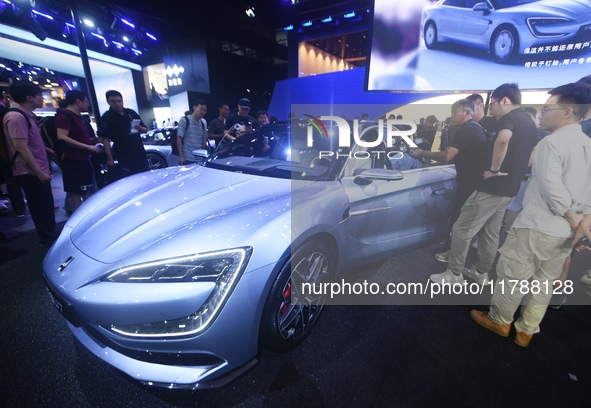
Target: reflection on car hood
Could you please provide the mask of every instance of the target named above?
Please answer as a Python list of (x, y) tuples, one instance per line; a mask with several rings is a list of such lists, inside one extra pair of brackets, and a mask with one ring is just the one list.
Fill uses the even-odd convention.
[(268, 178), (210, 169), (198, 165), (187, 168), (180, 167), (139, 174), (125, 179), (97, 193), (71, 217), (66, 226), (73, 227), (70, 238), (76, 247), (85, 254), (101, 262), (110, 263), (115, 262), (138, 250), (146, 248), (158, 241), (167, 239), (182, 230), (189, 230), (200, 224), (208, 223), (250, 204), (272, 199), (290, 193), (292, 186), (290, 180)]
[(564, 0), (560, 1), (552, 0), (546, 0), (538, 2), (524, 4), (506, 8), (501, 10), (508, 12), (513, 12), (522, 11), (531, 14), (535, 17), (534, 13), (540, 13), (541, 17), (549, 13), (553, 16), (562, 16), (571, 17), (583, 14), (586, 14), (590, 12), (591, 8), (587, 0)]

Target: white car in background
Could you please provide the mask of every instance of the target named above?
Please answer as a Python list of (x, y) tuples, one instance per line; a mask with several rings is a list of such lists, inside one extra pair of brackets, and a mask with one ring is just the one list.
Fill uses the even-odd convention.
[(486, 1), (470, 0), (441, 0), (423, 11), (421, 30), (425, 45), (429, 49), (434, 49), (442, 43), (453, 43), (490, 51), (496, 62), (503, 63), (512, 61), (517, 55), (526, 54), (525, 50), (535, 47), (573, 44), (572, 50), (577, 51), (576, 44), (580, 44), (579, 51), (589, 51), (589, 47), (582, 47), (584, 43), (591, 40), (591, 2), (587, 0), (490, 0)]

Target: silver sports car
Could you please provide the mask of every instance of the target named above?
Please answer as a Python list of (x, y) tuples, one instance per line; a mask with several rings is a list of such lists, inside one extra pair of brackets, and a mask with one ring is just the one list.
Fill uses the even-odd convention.
[(490, 0), (486, 1), (470, 0), (441, 0), (431, 7), (425, 9), (423, 13), (421, 33), (427, 48), (432, 49), (445, 42), (455, 43), (489, 51), (497, 62), (509, 62), (517, 55), (530, 53), (533, 48), (533, 53), (545, 52), (571, 50), (588, 51), (591, 38), (591, 3), (587, 0)]
[[(317, 285), (335, 278), (345, 269), (422, 247), (447, 235), (449, 209), (455, 193), (455, 168), (447, 165), (395, 170), (392, 162), (402, 157), (397, 144), (388, 147), (384, 141), (371, 147), (353, 144), (349, 147), (337, 146), (336, 138), (311, 136), (309, 123), (267, 125), (234, 141), (201, 165), (166, 168), (125, 178), (96, 193), (73, 214), (44, 260), (44, 278), (52, 299), (78, 340), (95, 355), (142, 383), (173, 388), (201, 388), (222, 386), (255, 363), (260, 346), (283, 352), (300, 343), (309, 333), (324, 306), (324, 295), (303, 295), (296, 281)], [(359, 140), (378, 140), (378, 126), (365, 126)]]

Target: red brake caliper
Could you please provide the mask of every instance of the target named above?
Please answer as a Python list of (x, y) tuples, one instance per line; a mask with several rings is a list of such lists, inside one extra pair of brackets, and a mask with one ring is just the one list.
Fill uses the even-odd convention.
[(284, 299), (284, 303), (281, 308), (280, 314), (283, 316), (289, 307), (291, 300), (291, 280), (287, 285), (284, 291), (283, 295)]

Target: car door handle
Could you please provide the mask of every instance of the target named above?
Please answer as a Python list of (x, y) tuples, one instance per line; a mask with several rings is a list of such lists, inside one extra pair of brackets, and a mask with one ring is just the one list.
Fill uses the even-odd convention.
[(440, 188), (442, 189), (433, 190), (431, 195), (434, 196), (440, 195), (444, 195), (451, 191), (453, 189), (447, 188)]

